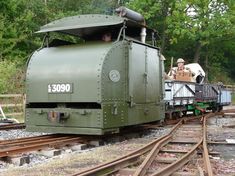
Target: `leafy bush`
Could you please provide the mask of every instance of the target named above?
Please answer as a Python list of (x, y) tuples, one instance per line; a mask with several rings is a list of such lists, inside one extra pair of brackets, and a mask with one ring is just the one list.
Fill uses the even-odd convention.
[(19, 67), (17, 62), (11, 61), (1, 61), (0, 64), (0, 92), (1, 94), (6, 93), (22, 93), (23, 91), (23, 84), (24, 74), (21, 68)]

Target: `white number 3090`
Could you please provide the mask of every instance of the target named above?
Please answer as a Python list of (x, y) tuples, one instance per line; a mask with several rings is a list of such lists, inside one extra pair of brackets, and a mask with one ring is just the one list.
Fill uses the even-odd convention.
[(70, 84), (49, 84), (48, 87), (48, 93), (71, 93), (72, 91), (72, 85)]

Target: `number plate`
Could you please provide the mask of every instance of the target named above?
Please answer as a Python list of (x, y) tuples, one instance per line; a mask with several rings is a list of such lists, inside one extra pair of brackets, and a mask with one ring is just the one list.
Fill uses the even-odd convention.
[(66, 83), (56, 83), (54, 84), (49, 84), (48, 87), (48, 93), (72, 93), (73, 91), (73, 89), (72, 84)]

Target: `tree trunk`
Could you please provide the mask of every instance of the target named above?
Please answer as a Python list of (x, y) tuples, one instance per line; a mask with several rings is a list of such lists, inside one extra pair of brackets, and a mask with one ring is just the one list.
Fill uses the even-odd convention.
[(165, 24), (164, 24), (162, 37), (161, 38), (161, 46), (160, 51), (163, 55), (164, 52), (166, 40), (165, 28)]
[(166, 42), (166, 32), (165, 32), (167, 28), (166, 20), (168, 16), (169, 2), (167, 1), (163, 1), (162, 4), (162, 12), (161, 12), (164, 19), (163, 20), (163, 27), (161, 39), (161, 50), (160, 48), (161, 53), (164, 53)]
[[(209, 68), (208, 63), (208, 53), (206, 53), (205, 62), (205, 82), (208, 82), (208, 72)], [(208, 52), (208, 51), (207, 50), (207, 52)]]
[(202, 47), (200, 42), (198, 42), (196, 46), (196, 48), (194, 56), (194, 61), (195, 63), (199, 63), (200, 60), (201, 48)]

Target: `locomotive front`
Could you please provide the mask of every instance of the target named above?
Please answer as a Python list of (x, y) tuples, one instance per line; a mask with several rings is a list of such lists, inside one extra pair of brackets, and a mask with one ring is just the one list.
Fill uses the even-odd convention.
[[(71, 17), (53, 22), (41, 28), (40, 32), (57, 32), (75, 35), (84, 38), (86, 42), (78, 44), (72, 44), (62, 41), (55, 40), (51, 42), (45, 40), (44, 47), (34, 52), (28, 64), (26, 79), (26, 129), (29, 131), (34, 131), (56, 133), (89, 134), (101, 135), (107, 133), (117, 133), (121, 127), (159, 120), (164, 118), (164, 112), (163, 91), (161, 86), (163, 81), (162, 74), (163, 70), (159, 50), (153, 46), (148, 45), (142, 42), (131, 39), (125, 36), (128, 32), (131, 36), (135, 36), (143, 31), (143, 26), (133, 21), (118, 16), (98, 15), (80, 15), (82, 16)], [(114, 42), (105, 42), (96, 40), (99, 33), (107, 30), (111, 31), (112, 35), (116, 38)], [(129, 30), (125, 25), (130, 25)]]

